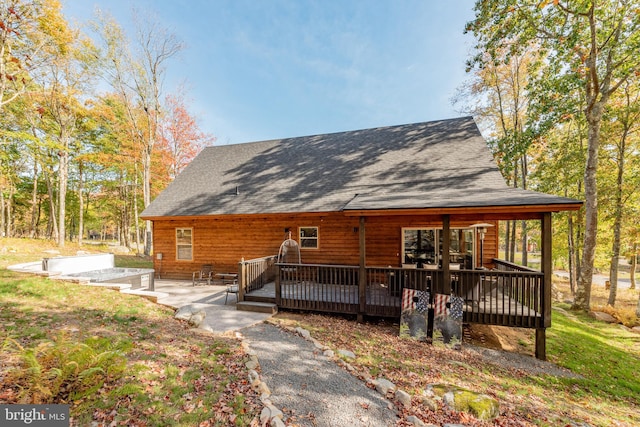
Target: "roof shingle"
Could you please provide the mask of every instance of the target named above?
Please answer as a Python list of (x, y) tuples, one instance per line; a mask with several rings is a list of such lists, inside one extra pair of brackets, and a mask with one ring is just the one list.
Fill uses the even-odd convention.
[(575, 200), (510, 188), (505, 183), (479, 130), (471, 117), (454, 119), (241, 144), (206, 147), (192, 162), (142, 213), (143, 218), (235, 214), (321, 212), (379, 209), (405, 209), (434, 207), (551, 204), (581, 203)]

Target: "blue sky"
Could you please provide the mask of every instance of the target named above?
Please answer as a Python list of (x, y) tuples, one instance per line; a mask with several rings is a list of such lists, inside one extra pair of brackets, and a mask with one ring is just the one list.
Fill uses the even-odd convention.
[(463, 35), (464, 24), (473, 18), (473, 0), (374, 0), (319, 0), (64, 0), (63, 12), (69, 21), (81, 24), (91, 18), (96, 7), (108, 12), (133, 36), (131, 25), (132, 8), (137, 9), (139, 15), (151, 17), (176, 34), (186, 45), (186, 49), (168, 64), (164, 93), (175, 91), (182, 83), (186, 84), (190, 110), (198, 119), (201, 129), (217, 137), (217, 145), (342, 131), (441, 119), (460, 116), (451, 103), (451, 97), (466, 78), (464, 65), (474, 41), (470, 35)]

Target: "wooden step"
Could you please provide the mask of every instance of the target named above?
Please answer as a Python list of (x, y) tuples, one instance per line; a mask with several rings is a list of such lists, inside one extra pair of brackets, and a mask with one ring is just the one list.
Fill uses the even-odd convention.
[(243, 301), (236, 304), (236, 309), (241, 311), (245, 311), (266, 313), (275, 314), (278, 310), (277, 305), (272, 303), (257, 302), (249, 301)]

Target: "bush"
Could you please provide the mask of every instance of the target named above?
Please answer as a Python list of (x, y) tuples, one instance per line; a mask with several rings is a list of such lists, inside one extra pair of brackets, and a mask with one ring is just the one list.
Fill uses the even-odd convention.
[(114, 346), (107, 338), (90, 338), (82, 342), (75, 342), (63, 333), (52, 341), (45, 341), (31, 348), (24, 348), (17, 341), (9, 339), (5, 346), (12, 347), (19, 361), (19, 365), (9, 370), (4, 379), (10, 385), (17, 389), (19, 402), (33, 404), (64, 403), (80, 399), (99, 390), (105, 382), (114, 382), (123, 376), (126, 368), (126, 359), (123, 355), (124, 348), (131, 347), (131, 343), (120, 343)]

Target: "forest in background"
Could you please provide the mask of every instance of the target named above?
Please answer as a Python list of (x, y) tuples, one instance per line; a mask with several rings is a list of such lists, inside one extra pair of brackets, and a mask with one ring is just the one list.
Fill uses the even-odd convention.
[[(161, 82), (172, 59), (185, 47), (176, 36), (149, 19), (135, 20), (135, 37), (130, 37), (110, 15), (96, 15), (86, 31), (71, 26), (62, 13), (59, 0), (4, 0), (0, 6), (0, 226), (3, 236), (54, 239), (61, 247), (68, 240), (112, 239), (150, 255), (151, 224), (139, 220), (139, 214), (203, 147), (214, 143), (215, 137), (202, 133), (188, 109), (188, 97), (182, 90), (166, 94)], [(571, 272), (571, 288), (575, 296), (574, 308), (588, 309), (593, 271), (611, 272), (610, 304), (615, 305), (619, 258), (629, 259), (633, 285), (638, 248), (639, 173), (640, 79), (640, 0), (546, 0), (535, 2), (520, 0), (485, 0), (476, 2), (474, 19), (465, 30), (475, 36), (476, 46), (468, 64), (469, 79), (453, 100), (460, 112), (473, 115), (482, 130), (509, 185), (586, 201), (581, 212), (554, 214), (554, 261)], [(501, 225), (506, 259), (528, 264), (528, 250), (539, 244), (539, 224), (513, 221)]]
[[(475, 3), (475, 19), (467, 24), (466, 31), (475, 35), (476, 46), (467, 66), (470, 78), (453, 99), (459, 110), (473, 115), (480, 126), (508, 183), (513, 186), (583, 200), (583, 210), (554, 215), (554, 263), (569, 270), (574, 309), (589, 309), (593, 273), (600, 271), (610, 275), (609, 305), (615, 306), (620, 258), (630, 262), (631, 283), (634, 288), (638, 250), (639, 171), (640, 83), (640, 4), (639, 0), (545, 0), (534, 2), (523, 0), (482, 0)], [(503, 235), (507, 260), (514, 260), (517, 251), (522, 252), (522, 263), (527, 265), (527, 246), (540, 235), (534, 224), (513, 221), (504, 225)], [(640, 299), (636, 313), (640, 317)]]
[(150, 254), (150, 224), (140, 221), (139, 214), (150, 202), (195, 156), (204, 146), (212, 144), (215, 138), (200, 131), (196, 118), (189, 112), (187, 95), (180, 87), (173, 93), (165, 93), (163, 82), (169, 62), (184, 48), (177, 36), (151, 20), (135, 18), (135, 38), (130, 38), (113, 18), (106, 14), (98, 14), (88, 26), (87, 33), (71, 26), (62, 14), (60, 1), (54, 0), (6, 0), (0, 4), (0, 190), (0, 226), (3, 236), (53, 239), (61, 246), (70, 239), (82, 243), (83, 239), (116, 240), (125, 246)]

